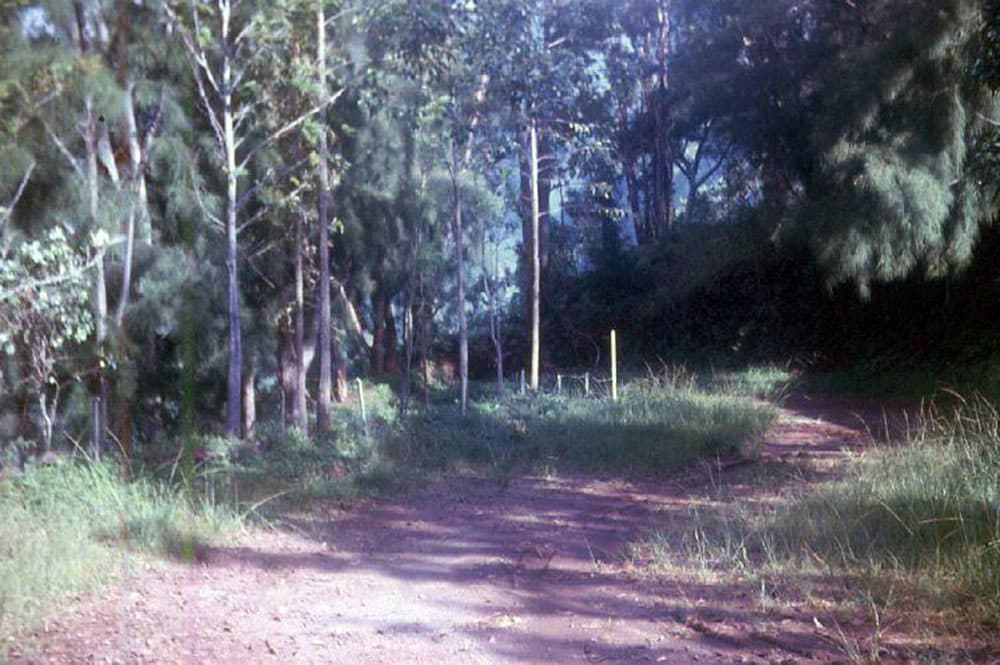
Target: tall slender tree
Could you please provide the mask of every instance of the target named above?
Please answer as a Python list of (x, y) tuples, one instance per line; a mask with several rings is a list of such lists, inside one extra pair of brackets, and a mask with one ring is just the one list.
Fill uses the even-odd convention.
[[(332, 338), (329, 233), (330, 220), (329, 205), (329, 193), (330, 189), (328, 151), (328, 126), (324, 120), (320, 128), (317, 195), (318, 199), (319, 275), (319, 350), (320, 374), (317, 401), (317, 428), (320, 435), (328, 434), (331, 426), (330, 413), (332, 390), (332, 372), (334, 360), (332, 353)], [(316, 0), (317, 44), (317, 73), (319, 93), (319, 104), (326, 107), (328, 94), (325, 0)]]
[[(240, 194), (241, 181), (251, 161), (261, 150), (302, 125), (307, 120), (327, 107), (337, 95), (328, 95), (321, 103), (265, 134), (256, 136), (251, 132), (255, 106), (250, 90), (254, 70), (249, 66), (254, 53), (262, 53), (261, 40), (281, 38), (258, 29), (265, 22), (264, 7), (252, 6), (247, 0), (217, 0), (214, 7), (192, 3), (185, 22), (171, 3), (164, 0), (163, 6), (187, 53), (199, 100), (215, 137), (217, 163), (221, 166), (225, 181), (224, 218), (218, 221), (224, 229), (229, 341), (229, 364), (227, 379), (226, 429), (231, 436), (239, 436), (241, 432), (243, 343), (240, 303), (240, 258), (238, 237), (241, 229), (239, 217), (263, 183), (256, 182)], [(281, 11), (282, 7), (271, 6), (270, 11)], [(205, 213), (214, 217), (206, 208)]]

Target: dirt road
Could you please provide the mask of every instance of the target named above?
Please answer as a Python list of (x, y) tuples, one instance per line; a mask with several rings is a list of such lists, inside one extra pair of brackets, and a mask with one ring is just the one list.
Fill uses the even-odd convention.
[[(69, 603), (15, 646), (23, 663), (660, 663), (825, 663), (844, 657), (834, 643), (818, 634), (811, 614), (762, 604), (758, 590), (684, 572), (645, 575), (642, 563), (623, 555), (626, 544), (659, 524), (683, 525), (693, 511), (765, 491), (733, 481), (719, 492), (720, 475), (707, 470), (655, 483), (576, 477), (518, 479), (504, 489), (489, 479), (454, 478), (414, 494), (287, 522), (283, 530), (250, 533), (234, 546), (198, 552), (194, 563), (123, 559), (122, 580), (100, 595)], [(834, 457), (864, 444), (863, 430), (788, 411), (767, 437), (763, 464), (781, 464), (789, 458)]]

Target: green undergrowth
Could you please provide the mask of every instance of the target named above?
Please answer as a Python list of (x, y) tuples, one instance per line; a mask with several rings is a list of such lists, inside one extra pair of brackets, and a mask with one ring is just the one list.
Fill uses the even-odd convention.
[(772, 406), (738, 395), (711, 393), (698, 388), (695, 378), (668, 373), (632, 382), (622, 389), (619, 401), (550, 394), (511, 397), (503, 401), (487, 400), (474, 403), (464, 418), (453, 408), (417, 416), (394, 444), (395, 453), (431, 467), (448, 468), (462, 463), (484, 465), (503, 476), (519, 469), (554, 471), (562, 469), (606, 473), (652, 475), (673, 471), (699, 457), (733, 454), (753, 443), (768, 427), (777, 413)]
[[(415, 476), (409, 468), (399, 464), (400, 459), (389, 454), (392, 442), (397, 440), (405, 423), (400, 417), (396, 397), (387, 385), (366, 385), (366, 411), (363, 419), (356, 395), (343, 404), (334, 405), (332, 412), (333, 431), (322, 439), (305, 435), (295, 427), (272, 421), (259, 423), (251, 440), (241, 441), (222, 436), (198, 436), (194, 447), (199, 461), (194, 470), (195, 486), (204, 495), (216, 502), (228, 505), (244, 516), (266, 520), (289, 511), (306, 510), (321, 502), (347, 502), (355, 499), (394, 492), (408, 484)], [(176, 472), (162, 463), (155, 472), (162, 476)]]
[(707, 570), (732, 570), (761, 581), (770, 576), (807, 579), (853, 580), (852, 585), (872, 602), (906, 612), (923, 610), (1000, 625), (1000, 415), (992, 402), (980, 398), (959, 401), (945, 413), (928, 407), (918, 430), (904, 443), (885, 447), (852, 459), (844, 477), (795, 493), (774, 505), (745, 502), (695, 513), (680, 535), (675, 526), (651, 536), (635, 550), (650, 552), (658, 563), (673, 566), (684, 560)]
[(111, 578), (128, 552), (151, 552), (183, 557), (193, 544), (209, 541), (237, 526), (239, 520), (230, 512), (201, 499), (193, 501), (165, 485), (147, 480), (124, 482), (118, 470), (110, 466), (66, 463), (47, 467), (28, 467), (24, 474), (0, 483), (0, 638), (30, 623), (57, 599), (93, 589)]
[(631, 382), (622, 388), (620, 400), (544, 393), (523, 395), (509, 393), (499, 400), (487, 385), (475, 385), (467, 413), (463, 415), (453, 395), (438, 392), (428, 408), (417, 408), (402, 417), (391, 391), (371, 389), (367, 396), (367, 419), (361, 421), (356, 404), (343, 404), (334, 418), (338, 429), (325, 441), (315, 441), (293, 430), (272, 424), (259, 427), (253, 454), (243, 454), (247, 446), (215, 437), (201, 441), (210, 458), (199, 470), (200, 483), (208, 495), (264, 516), (292, 508), (307, 508), (316, 501), (342, 500), (394, 491), (402, 487), (424, 483), (439, 473), (467, 470), (492, 476), (504, 485), (519, 472), (572, 470), (614, 474), (653, 475), (673, 471), (697, 458), (749, 451), (776, 416), (774, 407), (742, 394), (709, 391), (695, 375), (672, 370)]
[(779, 400), (786, 396), (797, 380), (797, 375), (787, 367), (776, 365), (754, 365), (743, 369), (726, 371), (716, 371), (711, 373), (709, 386), (714, 391), (725, 394), (765, 398), (772, 400)]
[(792, 384), (794, 391), (834, 395), (855, 395), (884, 398), (903, 399), (929, 398), (945, 391), (952, 391), (964, 394), (981, 394), (995, 400), (1000, 399), (1000, 358), (992, 356), (986, 359), (913, 363), (904, 358), (875, 359), (845, 369), (807, 373), (797, 377)]

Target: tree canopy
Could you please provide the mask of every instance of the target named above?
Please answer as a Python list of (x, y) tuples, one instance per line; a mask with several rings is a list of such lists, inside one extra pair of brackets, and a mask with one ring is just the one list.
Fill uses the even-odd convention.
[(867, 1), (609, 0), (309, 0), (134, 3), (108, 0), (7, 1), (0, 4), (0, 151), (0, 350), (4, 357), (0, 409), (14, 415), (0, 435), (52, 440), (52, 427), (88, 431), (98, 451), (111, 434), (143, 440), (169, 436), (179, 428), (184, 384), (205, 397), (193, 403), (198, 426), (252, 438), (259, 414), (309, 430), (314, 401), (319, 436), (332, 429), (330, 399), (345, 399), (347, 376), (367, 375), (427, 391), (433, 367), (455, 361), (466, 396), (468, 379), (553, 362), (589, 363), (598, 334), (615, 325), (647, 330), (688, 316), (691, 296), (767, 263), (811, 261), (810, 282), (832, 290), (842, 283), (865, 295), (880, 283), (958, 275), (974, 258), (981, 230), (996, 217), (1000, 114), (1000, 14), (986, 0)]

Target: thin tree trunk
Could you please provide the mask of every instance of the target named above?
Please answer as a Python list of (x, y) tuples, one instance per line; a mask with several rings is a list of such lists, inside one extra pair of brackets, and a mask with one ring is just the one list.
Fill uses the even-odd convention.
[(544, 286), (548, 272), (550, 252), (551, 218), (550, 202), (552, 186), (553, 158), (550, 142), (547, 137), (547, 132), (541, 131), (537, 137), (538, 145), (538, 153), (537, 164), (538, 176), (539, 222), (539, 255), (540, 281)]
[[(526, 128), (521, 137), (521, 149), (519, 153), (520, 196), (519, 207), (521, 214), (522, 246), (521, 254), (523, 282), (521, 287), (523, 306), (523, 314), (525, 325), (530, 326), (532, 306), (531, 293), (534, 278), (532, 271), (532, 207), (530, 141), (530, 130)], [(531, 347), (530, 342), (526, 348), (525, 365), (530, 365)]]
[(287, 326), (283, 321), (277, 328), (277, 356), (282, 402), (282, 422), (285, 427), (295, 422), (292, 413), (296, 399), (296, 367), (298, 362), (295, 356), (295, 345), (294, 334), (288, 330)]
[(333, 359), (332, 376), (333, 398), (339, 403), (344, 403), (348, 397), (348, 387), (346, 365), (346, 360), (344, 357), (342, 348), (336, 337), (331, 334), (331, 355)]
[[(319, 256), (320, 270), (319, 287), (320, 291), (319, 306), (319, 347), (320, 373), (317, 400), (317, 430), (320, 435), (326, 435), (331, 429), (330, 409), (333, 378), (331, 372), (334, 362), (331, 323), (330, 267), (328, 227), (329, 223), (328, 197), (329, 177), (327, 155), (328, 149), (326, 119), (326, 113), (324, 109), (320, 146), (318, 205), (319, 211)], [(317, 45), (318, 75), (323, 103), (327, 98), (326, 45), (324, 0), (317, 0)], [(341, 360), (337, 357), (337, 386), (338, 402), (346, 398), (346, 377)]]
[(403, 313), (403, 328), (404, 362), (402, 377), (402, 384), (401, 411), (404, 415), (408, 411), (411, 389), (411, 379), (413, 352), (413, 323), (412, 288), (408, 287), (405, 293), (405, 303)]
[(116, 325), (121, 326), (128, 303), (131, 286), (134, 251), (135, 223), (135, 206), (130, 204), (130, 210), (126, 217), (124, 225), (125, 247), (123, 262), (123, 269), (121, 291), (114, 318)]
[(628, 107), (624, 101), (620, 101), (618, 105), (618, 130), (621, 137), (619, 141), (621, 146), (619, 153), (626, 182), (627, 192), (636, 244), (642, 244), (644, 240), (643, 225), (640, 202), (639, 185), (636, 170), (634, 151), (628, 143), (626, 137), (628, 130)]
[(229, 334), (229, 362), (227, 388), (227, 433), (234, 437), (239, 436), (241, 428), (242, 352), (242, 342), (238, 264), (238, 239), (237, 210), (238, 176), (236, 161), (236, 145), (232, 99), (232, 65), (230, 61), (230, 22), (232, 6), (231, 0), (220, 0), (222, 24), (221, 34), (223, 58), (221, 87), (223, 106), (223, 138), (226, 163), (226, 248), (227, 292)]
[(420, 305), (418, 310), (419, 326), (419, 348), (423, 389), (423, 405), (426, 410), (429, 405), (429, 393), (430, 377), (428, 356), (431, 320), (428, 310), (426, 292), (423, 273), (419, 279)]
[(489, 314), (490, 334), (491, 340), (494, 346), (495, 356), (496, 380), (496, 389), (498, 398), (502, 398), (504, 394), (504, 376), (502, 339), (499, 313), (497, 308), (495, 288), (489, 286), (489, 306), (490, 310)]
[(53, 431), (53, 418), (55, 409), (53, 409), (51, 415), (48, 408), (47, 397), (44, 387), (38, 391), (37, 399), (40, 413), (42, 417), (42, 421), (43, 455), (47, 455), (51, 452), (51, 448)]
[(642, 244), (644, 240), (644, 235), (642, 225), (643, 216), (641, 210), (639, 192), (639, 185), (635, 170), (635, 165), (630, 159), (626, 158), (623, 162), (623, 166), (626, 182), (636, 244)]
[(123, 101), (123, 114), (126, 125), (126, 133), (129, 155), (130, 167), (127, 182), (136, 188), (137, 201), (130, 204), (128, 214), (125, 220), (123, 231), (125, 238), (125, 251), (123, 261), (123, 272), (121, 292), (115, 315), (115, 323), (120, 326), (129, 301), (133, 267), (137, 212), (145, 219), (147, 207), (147, 197), (144, 176), (141, 171), (142, 155), (134, 109), (134, 83), (128, 80), (124, 86)]
[[(489, 326), (490, 337), (494, 347), (496, 375), (496, 387), (497, 397), (502, 399), (504, 394), (503, 353), (501, 334), (500, 314), (497, 305), (497, 293), (498, 285), (494, 283), (487, 265), (486, 239), (484, 238), (482, 246), (482, 263), (484, 275), (483, 280), (488, 302)], [(499, 275), (499, 251), (495, 251), (493, 275)]]
[(387, 296), (385, 310), (385, 329), (384, 333), (385, 345), (385, 369), (387, 373), (393, 375), (398, 374), (400, 370), (398, 348), (398, 336), (395, 319), (392, 306), (392, 298)]
[(372, 311), (373, 325), (371, 358), (373, 374), (379, 378), (385, 373), (385, 319), (386, 299), (381, 287), (377, 287), (372, 295)]
[(461, 398), (461, 413), (466, 414), (468, 399), (469, 363), (468, 358), (468, 327), (465, 306), (465, 276), (463, 214), (462, 200), (459, 194), (456, 200), (455, 221), (456, 258), (457, 270), (457, 289), (456, 298), (458, 307), (459, 329), (459, 359)]
[(295, 295), (294, 325), (295, 343), (295, 389), (292, 407), (294, 424), (304, 434), (308, 434), (308, 419), (306, 395), (305, 323), (304, 296), (303, 253), (303, 221), (301, 215), (296, 217), (295, 230), (294, 265)]
[(459, 181), (459, 166), (455, 140), (451, 140), (451, 175), (453, 195), (453, 237), (455, 245), (455, 256), (457, 276), (456, 300), (457, 312), (459, 323), (459, 361), (461, 414), (465, 414), (467, 409), (468, 393), (468, 329), (465, 308), (464, 242), (462, 200)]
[(537, 391), (539, 387), (540, 339), (540, 243), (539, 235), (540, 209), (538, 179), (538, 146), (536, 125), (532, 119), (529, 130), (530, 134), (531, 187), (532, 199), (531, 235), (532, 239), (531, 252), (532, 281), (531, 288), (531, 317), (530, 321), (531, 329), (530, 384), (532, 390)]
[(658, 237), (673, 226), (673, 157), (671, 153), (670, 142), (671, 124), (666, 116), (668, 111), (666, 98), (669, 87), (670, 25), (671, 0), (657, 0), (657, 83), (653, 107), (654, 115), (654, 184), (655, 218), (652, 230), (654, 237)]
[(243, 410), (241, 428), (242, 426), (242, 436), (247, 439), (253, 435), (253, 431), (256, 421), (256, 392), (255, 383), (258, 366), (256, 361), (252, 360), (248, 369), (243, 378), (242, 395), (242, 404)]
[[(104, 259), (105, 252), (104, 248), (99, 248), (94, 270), (93, 297), (93, 311), (95, 330), (95, 344), (98, 363), (96, 370), (96, 389), (92, 405), (92, 456), (96, 462), (100, 460), (104, 448), (105, 432), (107, 425), (107, 392), (106, 376), (103, 367), (103, 359), (107, 337), (107, 302)], [(87, 95), (85, 100), (86, 122), (85, 138), (89, 211), (88, 209), (89, 225), (92, 230), (98, 229), (99, 199), (98, 158), (97, 151), (97, 123), (91, 95)]]
[[(98, 248), (92, 287), (92, 303), (95, 331), (95, 350), (98, 363), (95, 380), (96, 384), (91, 403), (92, 423), (91, 455), (96, 462), (100, 459), (104, 446), (106, 423), (106, 399), (107, 393), (103, 359), (107, 334), (106, 322), (107, 316), (107, 304), (104, 259), (105, 248)], [(92, 94), (88, 92), (84, 99), (84, 140), (86, 156), (86, 185), (88, 193), (88, 225), (92, 232), (98, 230), (99, 202), (98, 151), (98, 130)], [(88, 37), (86, 10), (83, 3), (78, 0), (73, 3), (76, 24), (79, 59), (87, 58), (90, 48)]]

